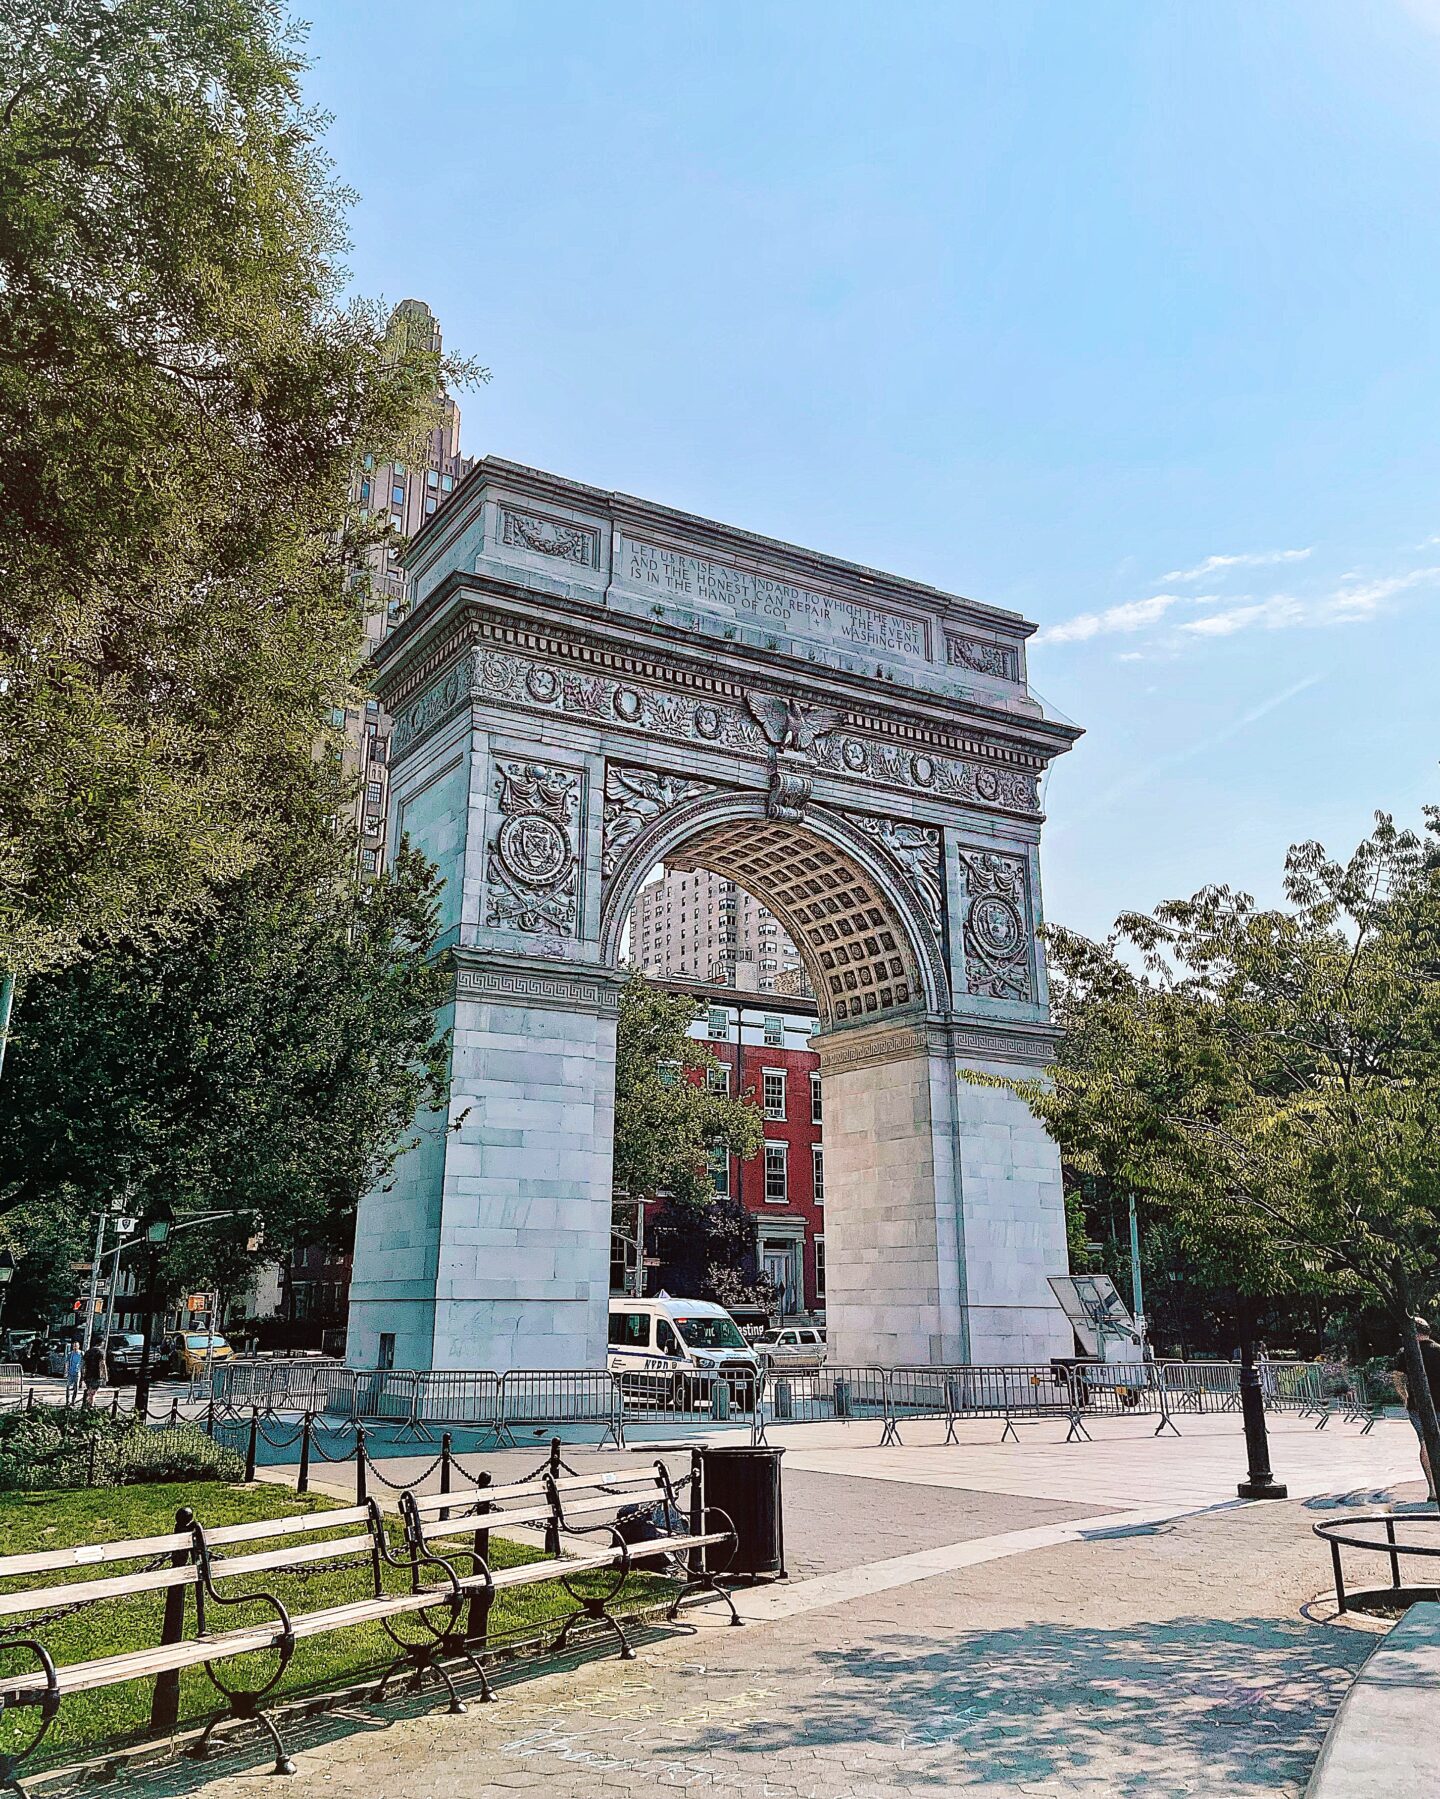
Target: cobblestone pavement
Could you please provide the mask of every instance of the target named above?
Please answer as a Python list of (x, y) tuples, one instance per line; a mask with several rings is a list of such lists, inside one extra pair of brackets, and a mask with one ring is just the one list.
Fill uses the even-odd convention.
[[(313, 1748), (298, 1740), (301, 1782), (337, 1799), (480, 1799), (530, 1788), (565, 1799), (676, 1789), (737, 1799), (881, 1799), (958, 1792), (980, 1799), (1182, 1799), (1292, 1799), (1302, 1791), (1328, 1721), (1374, 1634), (1324, 1621), (1327, 1561), (1309, 1526), (1376, 1495), (1372, 1492), (1268, 1505), (1230, 1505), (1150, 1523), (1141, 1511), (1086, 1527), (1009, 1512), (995, 1538), (970, 1538), (973, 1563), (873, 1591), (855, 1590), (873, 1566), (757, 1592), (745, 1630), (726, 1629), (713, 1611), (697, 1615), (692, 1631), (656, 1637), (631, 1665), (600, 1657), (544, 1675), (507, 1675), (501, 1704), (457, 1718), (435, 1714), (329, 1724)], [(882, 1529), (904, 1515), (902, 1483), (810, 1475), (805, 1509), (840, 1518), (866, 1502), (890, 1556), (914, 1539)], [(253, 1772), (168, 1787), (214, 1799), (241, 1799), (261, 1776)], [(948, 1494), (962, 1509), (994, 1495)]]

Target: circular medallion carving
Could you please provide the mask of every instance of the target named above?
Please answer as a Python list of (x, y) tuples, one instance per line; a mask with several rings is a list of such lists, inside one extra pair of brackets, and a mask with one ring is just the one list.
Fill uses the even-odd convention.
[(621, 719), (627, 722), (633, 722), (639, 718), (641, 710), (641, 697), (635, 690), (623, 687), (616, 690), (613, 701), (614, 710)]
[(712, 741), (719, 737), (722, 726), (721, 714), (714, 705), (702, 704), (695, 708), (693, 715), (693, 723), (697, 734), (703, 739)]
[(928, 756), (918, 755), (911, 758), (910, 769), (912, 777), (918, 785), (925, 787), (932, 785), (935, 777), (935, 769), (932, 761)]
[(976, 789), (980, 796), (989, 801), (995, 800), (999, 791), (999, 777), (992, 769), (982, 768), (976, 772)]
[(978, 897), (971, 905), (969, 916), (971, 931), (984, 950), (999, 960), (1010, 960), (1018, 952), (1024, 940), (1024, 926), (1018, 907), (1006, 897), (991, 894)]
[(499, 833), (497, 847), (502, 861), (518, 880), (531, 885), (546, 885), (558, 879), (569, 867), (570, 849), (566, 834), (550, 819), (535, 815), (521, 815), (506, 820)]
[(541, 667), (534, 667), (528, 672), (525, 683), (527, 691), (534, 700), (544, 703), (552, 702), (560, 692), (560, 679), (552, 670)]
[(867, 759), (864, 745), (858, 739), (846, 739), (842, 751), (842, 759), (846, 767), (853, 772), (859, 772), (865, 768)]

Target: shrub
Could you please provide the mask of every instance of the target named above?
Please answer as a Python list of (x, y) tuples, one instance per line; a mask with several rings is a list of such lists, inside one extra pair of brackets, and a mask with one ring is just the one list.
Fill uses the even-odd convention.
[(243, 1461), (235, 1452), (211, 1441), (195, 1425), (183, 1424), (152, 1428), (132, 1416), (115, 1418), (93, 1410), (46, 1408), (30, 1412), (20, 1411), (0, 1417), (0, 1491), (30, 1491), (192, 1480), (237, 1480), (243, 1475)]

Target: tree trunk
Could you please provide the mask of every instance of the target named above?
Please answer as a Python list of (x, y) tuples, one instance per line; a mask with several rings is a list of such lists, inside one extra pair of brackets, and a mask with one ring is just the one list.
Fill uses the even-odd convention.
[(1409, 1305), (1404, 1303), (1400, 1310), (1400, 1322), (1408, 1386), (1430, 1462), (1432, 1488), (1440, 1491), (1436, 1484), (1440, 1479), (1440, 1424), (1419, 1339)]

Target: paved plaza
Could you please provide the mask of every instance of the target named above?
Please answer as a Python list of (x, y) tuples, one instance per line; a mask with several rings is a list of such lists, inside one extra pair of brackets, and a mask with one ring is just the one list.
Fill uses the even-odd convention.
[[(877, 1799), (957, 1791), (978, 1799), (1300, 1795), (1337, 1702), (1375, 1640), (1374, 1627), (1337, 1624), (1327, 1597), (1328, 1560), (1310, 1525), (1348, 1509), (1419, 1500), (1412, 1431), (1390, 1419), (1363, 1437), (1356, 1426), (1285, 1418), (1271, 1425), (1275, 1467), (1293, 1494), (1285, 1504), (1239, 1504), (1233, 1490), (1244, 1464), (1238, 1417), (1187, 1418), (1182, 1439), (1154, 1439), (1145, 1419), (1100, 1420), (1091, 1444), (1062, 1444), (1063, 1426), (1035, 1425), (1004, 1445), (994, 1423), (965, 1424), (960, 1445), (941, 1445), (939, 1428), (908, 1427), (903, 1447), (879, 1450), (868, 1427), (801, 1426), (773, 1434), (785, 1445), (788, 1581), (743, 1592), (744, 1630), (728, 1629), (715, 1609), (691, 1614), (687, 1630), (655, 1630), (632, 1665), (605, 1654), (570, 1660), (553, 1673), (506, 1670), (501, 1703), (454, 1718), (418, 1707), (382, 1713), (367, 1707), (300, 1733), (300, 1783), (338, 1799), (491, 1796), (531, 1788), (568, 1799), (673, 1789), (757, 1799)], [(204, 1777), (188, 1771), (164, 1789), (237, 1799), (266, 1777), (239, 1759)], [(499, 1479), (528, 1469), (533, 1448), (483, 1458)], [(616, 1456), (614, 1448), (566, 1450), (582, 1468)], [(386, 1463), (387, 1475), (425, 1463)]]

